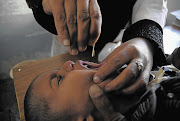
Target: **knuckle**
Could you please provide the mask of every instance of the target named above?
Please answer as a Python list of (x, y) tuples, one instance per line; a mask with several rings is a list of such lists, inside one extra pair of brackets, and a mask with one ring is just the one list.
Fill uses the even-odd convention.
[(66, 18), (64, 14), (59, 14), (55, 15), (55, 20), (60, 22), (61, 24), (66, 22)]
[[(147, 88), (147, 87), (149, 80), (148, 78), (140, 80), (143, 81), (141, 83), (141, 87), (143, 87)], [(148, 75), (147, 77), (149, 77)]]
[(146, 91), (147, 89), (147, 85), (145, 81), (146, 80), (140, 80), (139, 86), (136, 92), (138, 93), (136, 94), (140, 94), (140, 95)]
[(127, 48), (132, 51), (134, 52), (138, 52), (138, 51), (137, 47), (133, 44), (129, 44), (128, 46), (127, 44)]
[(66, 26), (62, 26), (62, 31), (65, 32), (63, 31), (67, 30)]
[(76, 14), (73, 14), (68, 18), (67, 23), (69, 25), (71, 26), (69, 27), (75, 27), (77, 23), (77, 19)]
[(58, 35), (60, 39), (61, 43), (63, 39), (63, 38), (67, 38), (68, 37), (67, 34), (67, 27), (65, 26), (57, 26), (60, 28), (57, 29)]
[(67, 27), (65, 26), (60, 26), (59, 31), (59, 35), (61, 36), (65, 36), (67, 31)]
[(91, 16), (92, 19), (101, 19), (102, 16), (100, 15), (102, 14), (97, 11), (93, 11), (90, 16)]
[(142, 88), (146, 88), (146, 81), (144, 80), (140, 80), (139, 83), (139, 87)]
[(140, 58), (146, 62), (147, 62), (146, 57), (147, 56), (143, 54), (143, 53), (139, 48), (139, 47), (133, 44), (129, 44), (128, 46), (127, 44), (127, 49), (128, 47), (129, 51), (133, 53), (133, 57), (135, 58), (139, 57), (137, 58)]
[(138, 55), (139, 54), (138, 47), (137, 49), (136, 45), (132, 44), (128, 44), (127, 47), (127, 48), (131, 53), (132, 51), (134, 55)]
[(120, 65), (121, 61), (121, 59), (119, 58), (114, 58), (111, 60), (109, 61), (113, 61), (111, 62), (115, 65)]
[(90, 19), (90, 16), (88, 11), (83, 11), (79, 14), (78, 19), (79, 21), (84, 22)]
[(121, 88), (123, 87), (124, 83), (125, 82), (120, 82), (119, 78), (118, 77), (116, 78), (108, 84), (107, 83), (107, 87), (105, 88), (110, 87), (111, 90), (113, 91), (117, 91), (117, 93), (120, 89)]
[(127, 74), (129, 77), (129, 78), (133, 79), (131, 78), (135, 79), (137, 75), (136, 76), (136, 71), (134, 69), (130, 68), (127, 72)]
[(144, 81), (141, 86), (143, 90), (146, 90), (147, 89), (147, 85)]

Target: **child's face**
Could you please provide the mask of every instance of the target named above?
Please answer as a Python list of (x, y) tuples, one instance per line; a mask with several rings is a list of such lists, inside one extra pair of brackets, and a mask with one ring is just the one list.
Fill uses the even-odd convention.
[(71, 61), (67, 61), (60, 70), (55, 70), (42, 74), (38, 76), (34, 83), (35, 86), (34, 86), (38, 96), (45, 98), (48, 102), (49, 105), (50, 103), (50, 108), (54, 110), (55, 111), (70, 111), (77, 119), (78, 120), (82, 120), (90, 114), (92, 110), (93, 111), (94, 107), (90, 99), (89, 94), (89, 89), (93, 82), (92, 80), (93, 76), (100, 66), (100, 64), (97, 64), (88, 62), (78, 61), (75, 63)]
[[(58, 112), (62, 111), (65, 112), (69, 112), (73, 115), (74, 121), (82, 121), (86, 118), (89, 117), (92, 112), (94, 113), (95, 109), (95, 108), (90, 99), (89, 94), (89, 89), (92, 84), (94, 84), (92, 80), (93, 80), (93, 76), (101, 65), (99, 64), (92, 63), (88, 62), (78, 61), (75, 63), (71, 61), (67, 61), (60, 70), (55, 70), (39, 75), (33, 84), (35, 88), (34, 88), (38, 97), (45, 98), (49, 105), (52, 110)], [(119, 109), (115, 109), (119, 112), (125, 112), (131, 105), (133, 101), (128, 99), (121, 96), (117, 96), (112, 98), (112, 103), (116, 105), (115, 107), (120, 107)], [(102, 88), (115, 77), (112, 76), (107, 79), (101, 83), (99, 84)]]

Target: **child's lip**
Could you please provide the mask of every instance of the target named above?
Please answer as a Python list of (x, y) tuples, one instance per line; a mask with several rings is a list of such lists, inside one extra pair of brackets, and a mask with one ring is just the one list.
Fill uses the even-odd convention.
[(79, 60), (78, 59), (78, 64), (85, 69), (91, 69), (98, 70), (101, 65), (102, 64), (98, 64), (90, 62)]

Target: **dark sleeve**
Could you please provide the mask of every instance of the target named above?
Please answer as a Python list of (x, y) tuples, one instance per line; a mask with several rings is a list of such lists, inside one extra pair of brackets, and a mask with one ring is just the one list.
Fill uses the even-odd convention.
[(26, 2), (29, 8), (31, 8), (31, 9), (39, 6), (42, 2), (42, 0), (26, 0)]
[(30, 8), (32, 9), (34, 17), (35, 17), (35, 19), (37, 22), (39, 24), (45, 29), (50, 32), (50, 33), (58, 35), (57, 34), (57, 32), (55, 26), (54, 19), (52, 15), (47, 15), (44, 11), (42, 5), (42, 0), (26, 0), (27, 3), (29, 7)]
[(153, 65), (154, 67), (163, 65), (165, 62), (165, 58), (163, 44), (163, 31), (160, 25), (157, 23), (151, 20), (144, 19), (144, 20), (139, 21), (133, 24), (128, 28), (125, 30), (122, 41), (125, 42), (133, 38), (137, 37), (141, 37), (146, 39), (150, 41), (153, 45), (154, 52), (153, 59)]

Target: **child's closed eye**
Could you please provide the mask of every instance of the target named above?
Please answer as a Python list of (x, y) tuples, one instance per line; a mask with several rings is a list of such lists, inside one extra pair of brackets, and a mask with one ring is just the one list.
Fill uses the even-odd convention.
[(56, 78), (57, 80), (58, 86), (60, 82), (61, 82), (63, 78), (59, 73), (59, 75), (56, 73), (52, 73), (50, 76), (50, 80), (52, 80)]
[(58, 86), (61, 81), (63, 79), (61, 75), (58, 75), (57, 78)]

